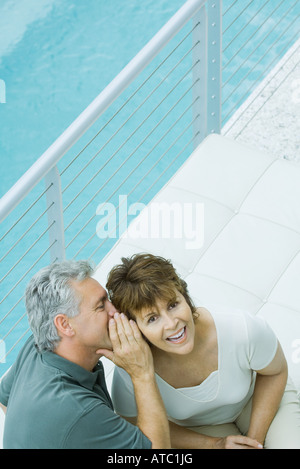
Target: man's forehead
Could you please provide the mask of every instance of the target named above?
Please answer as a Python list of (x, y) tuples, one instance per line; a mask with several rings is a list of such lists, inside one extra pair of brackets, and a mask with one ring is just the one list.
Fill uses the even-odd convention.
[(70, 282), (73, 287), (77, 293), (79, 293), (82, 299), (99, 300), (107, 297), (107, 292), (98, 281), (90, 277), (83, 280), (78, 280), (72, 279)]

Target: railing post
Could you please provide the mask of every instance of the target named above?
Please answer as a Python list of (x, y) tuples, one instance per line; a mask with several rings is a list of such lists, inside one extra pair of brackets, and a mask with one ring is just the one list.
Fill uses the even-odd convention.
[(193, 18), (193, 97), (193, 128), (194, 140), (193, 139), (194, 150), (200, 144), (207, 134), (207, 16), (205, 7), (203, 6)]
[(56, 165), (47, 174), (45, 177), (45, 182), (47, 191), (46, 193), (48, 221), (49, 231), (50, 252), (51, 262), (60, 261), (65, 259), (64, 225), (63, 218), (63, 212), (62, 197), (60, 176)]
[(194, 27), (193, 34), (193, 84), (194, 82), (193, 92), (194, 148), (196, 148), (203, 139), (211, 133), (221, 133), (221, 100), (222, 78), (221, 70), (222, 68), (221, 58), (222, 44), (222, 0), (207, 0), (206, 4), (198, 11), (193, 20)]
[(207, 20), (208, 24), (207, 35), (207, 113), (207, 135), (211, 133), (221, 133), (221, 101), (222, 79), (222, 0), (207, 0), (206, 9), (207, 7)]

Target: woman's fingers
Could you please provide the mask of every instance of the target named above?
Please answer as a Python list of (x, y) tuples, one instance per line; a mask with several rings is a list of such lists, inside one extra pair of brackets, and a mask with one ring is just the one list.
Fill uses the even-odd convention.
[[(117, 330), (117, 326), (116, 322), (113, 318), (109, 320), (109, 326), (108, 324), (109, 332), (109, 336), (111, 341), (112, 347), (113, 350), (119, 350), (121, 346), (119, 335)], [(99, 354), (105, 357), (114, 362), (114, 353), (112, 350), (106, 349), (98, 349), (95, 354)]]
[(134, 336), (132, 328), (127, 317), (122, 313), (121, 314), (117, 313), (114, 316), (114, 317), (116, 324), (116, 329), (118, 336), (120, 344), (120, 345), (124, 347), (128, 345), (128, 344), (132, 344), (134, 340)]
[(113, 349), (120, 347), (121, 343), (120, 344), (120, 339), (116, 321), (113, 317), (112, 319), (109, 320), (109, 334)]
[(116, 363), (122, 357), (130, 360), (130, 355), (132, 355), (131, 360), (135, 362), (137, 350), (142, 351), (144, 345), (144, 341), (136, 323), (132, 320), (129, 321), (127, 317), (122, 313), (115, 313), (114, 318), (109, 320), (109, 334), (113, 351), (102, 349), (100, 349), (95, 353), (103, 355)]
[(133, 320), (131, 320), (129, 321), (133, 332), (134, 337), (137, 342), (142, 341), (144, 340), (140, 331), (135, 321)]
[[(116, 365), (121, 367), (130, 374), (132, 378), (140, 377), (145, 373), (153, 372), (153, 360), (150, 348), (143, 338), (135, 322), (130, 320), (123, 314), (116, 313), (113, 320), (112, 318), (109, 322), (109, 330), (113, 351), (113, 360)], [(108, 355), (110, 359), (111, 354)]]
[(126, 316), (122, 313), (121, 314), (121, 319), (125, 333), (127, 338), (130, 343), (135, 340), (135, 338), (132, 327), (131, 323)]

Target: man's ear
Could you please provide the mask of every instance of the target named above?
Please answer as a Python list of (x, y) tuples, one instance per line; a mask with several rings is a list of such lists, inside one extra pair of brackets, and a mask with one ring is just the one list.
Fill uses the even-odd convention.
[(75, 332), (70, 323), (69, 320), (68, 316), (64, 314), (57, 314), (54, 319), (54, 323), (57, 329), (59, 335), (62, 336), (72, 337), (75, 333)]

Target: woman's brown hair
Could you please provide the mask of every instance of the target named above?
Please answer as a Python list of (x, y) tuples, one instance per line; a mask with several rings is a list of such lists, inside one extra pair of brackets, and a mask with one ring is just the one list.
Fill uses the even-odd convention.
[(196, 317), (196, 309), (189, 295), (186, 282), (180, 278), (171, 262), (161, 257), (150, 254), (136, 254), (131, 257), (121, 259), (122, 263), (116, 266), (110, 271), (106, 287), (111, 301), (117, 309), (125, 314), (130, 318), (135, 319), (135, 314), (146, 308), (155, 308), (157, 300), (164, 300), (168, 301), (175, 300), (177, 291), (179, 291), (184, 297), (191, 309), (193, 316)]

